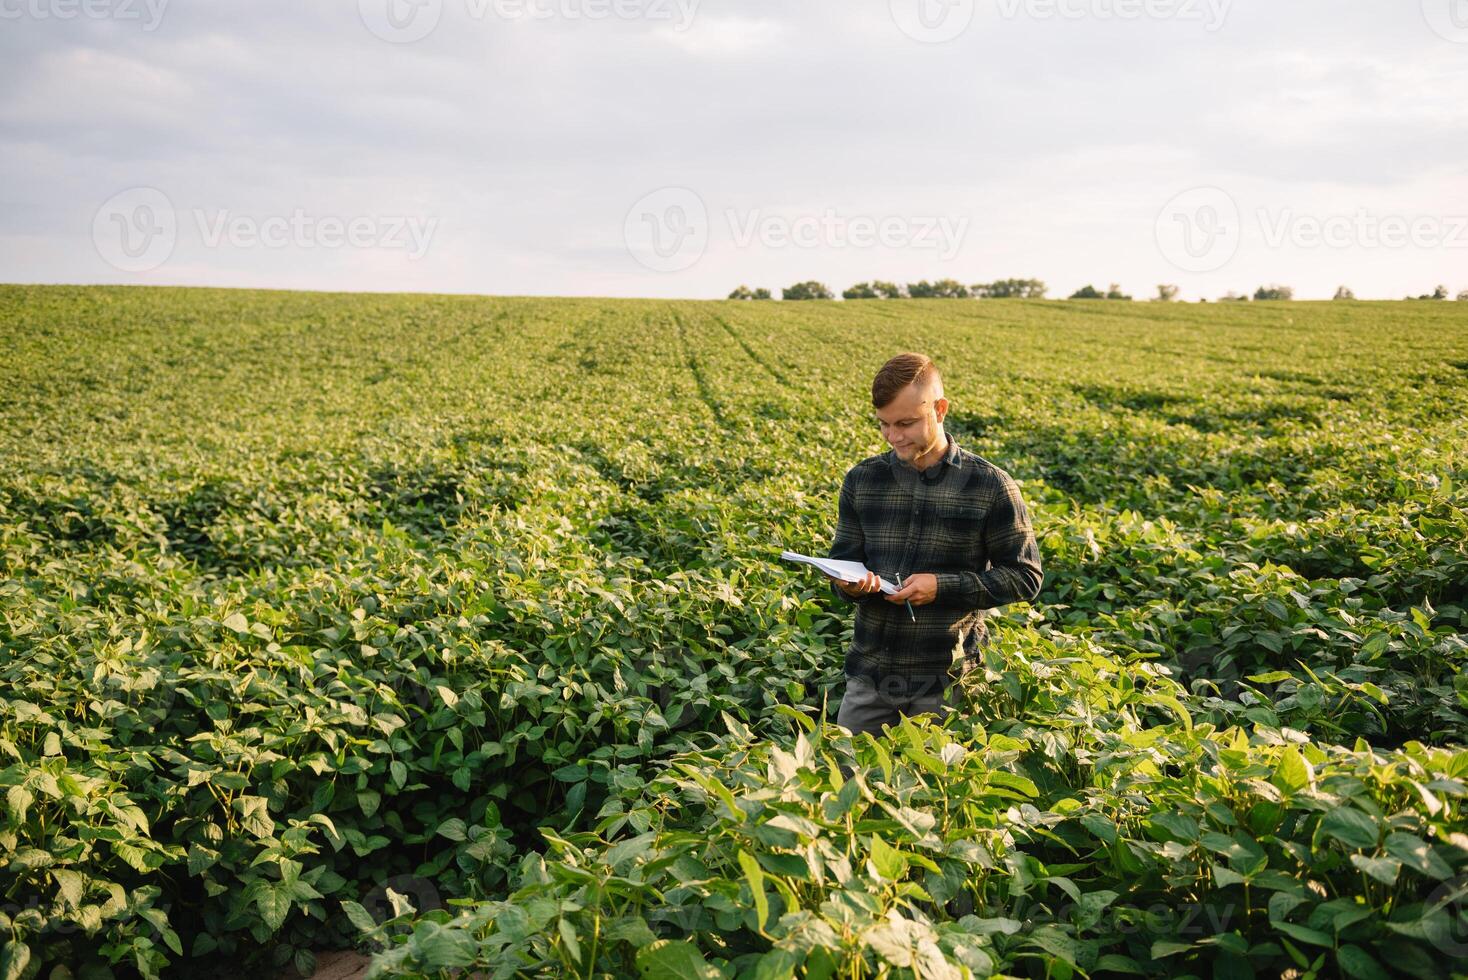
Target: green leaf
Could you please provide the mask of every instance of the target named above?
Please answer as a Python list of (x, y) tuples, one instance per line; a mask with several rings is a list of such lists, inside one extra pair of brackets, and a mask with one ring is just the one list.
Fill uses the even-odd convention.
[(750, 980), (793, 980), (796, 968), (802, 964), (802, 958), (792, 951), (783, 949), (773, 949), (761, 956), (749, 976)]
[(1333, 949), (1335, 943), (1331, 936), (1319, 930), (1281, 920), (1272, 920), (1271, 928), (1278, 930), (1302, 942)]
[(1095, 957), (1094, 943), (1080, 941), (1052, 926), (1041, 926), (1032, 933), (1026, 945), (1038, 947), (1073, 968), (1082, 968), (1082, 963)]
[(1155, 960), (1164, 958), (1191, 950), (1194, 946), (1190, 943), (1184, 943), (1171, 940), (1157, 940), (1152, 945), (1150, 951), (1151, 958)]
[(1374, 634), (1365, 641), (1360, 650), (1364, 659), (1370, 660), (1375, 658), (1385, 651), (1389, 644), (1390, 638), (1386, 632), (1379, 632)]
[(758, 927), (762, 932), (769, 916), (769, 902), (763, 886), (764, 874), (757, 861), (748, 851), (741, 849), (738, 853), (738, 861), (742, 868), (751, 890), (756, 909)]
[(1418, 836), (1402, 832), (1393, 832), (1387, 836), (1384, 846), (1387, 853), (1399, 860), (1403, 865), (1435, 879), (1443, 880), (1451, 876), (1451, 870), (1447, 863), (1436, 853), (1432, 847)]
[(59, 894), (63, 901), (71, 908), (76, 908), (81, 904), (84, 893), (84, 879), (82, 875), (73, 870), (54, 868), (49, 871), (57, 885)]
[(1389, 857), (1371, 857), (1359, 854), (1354, 854), (1349, 857), (1352, 864), (1370, 877), (1387, 885), (1395, 884), (1402, 865), (1399, 860)]
[(1096, 837), (1109, 845), (1115, 843), (1117, 839), (1117, 829), (1115, 823), (1103, 814), (1089, 813), (1079, 818), (1079, 822)]
[(279, 930), (290, 910), (292, 904), (289, 888), (284, 882), (255, 881), (255, 903), (266, 926), (273, 932)]
[(472, 967), (477, 961), (479, 946), (475, 936), (467, 930), (450, 927), (442, 927), (430, 922), (416, 930), (413, 937), (413, 944), (433, 972)]
[(1357, 946), (1348, 944), (1340, 947), (1335, 954), (1342, 976), (1350, 977), (1354, 980), (1388, 980), (1388, 974), (1377, 961), (1369, 953)]
[(887, 844), (881, 837), (873, 834), (870, 839), (870, 857), (877, 874), (883, 878), (894, 881), (902, 877), (907, 868), (906, 858), (901, 852)]
[(1216, 864), (1210, 865), (1215, 883), (1219, 887), (1225, 887), (1236, 884), (1243, 884), (1246, 880), (1244, 876), (1230, 869)]
[(1096, 964), (1096, 972), (1121, 973), (1146, 976), (1146, 970), (1131, 957), (1119, 954), (1108, 953), (1099, 957)]
[(354, 901), (345, 900), (340, 903), (351, 924), (362, 933), (370, 933), (376, 930), (378, 924), (362, 905)]
[(175, 931), (171, 927), (165, 910), (160, 908), (149, 908), (141, 911), (141, 916), (155, 928), (166, 944), (176, 955), (183, 955), (183, 950), (181, 942)]
[(244, 615), (237, 611), (226, 618), (222, 624), (225, 628), (231, 629), (237, 633), (248, 633), (250, 628), (250, 624)]
[(1000, 770), (989, 772), (989, 780), (990, 784), (1012, 789), (1026, 796), (1033, 798), (1039, 796), (1039, 791), (1035, 784), (1030, 779)]
[(1250, 682), (1262, 684), (1273, 684), (1294, 679), (1294, 675), (1286, 671), (1281, 670), (1277, 670), (1261, 674), (1251, 675), (1246, 678)]
[(143, 848), (124, 841), (118, 841), (112, 844), (113, 853), (139, 872), (150, 873), (163, 863), (163, 858)]
[(562, 942), (574, 961), (579, 964), (582, 959), (582, 952), (576, 928), (569, 918), (561, 917), (557, 924), (557, 929)]
[(636, 958), (636, 965), (643, 980), (720, 980), (722, 973), (708, 963), (699, 949), (687, 941), (659, 940), (639, 951)]
[(241, 826), (247, 832), (259, 838), (267, 838), (273, 836), (275, 823), (268, 813), (268, 803), (265, 797), (244, 795), (236, 798), (233, 802), (234, 808), (241, 813)]
[(365, 817), (370, 817), (377, 812), (381, 799), (380, 793), (373, 790), (359, 790), (356, 794), (357, 804)]
[(0, 948), (0, 980), (18, 980), (26, 970), (31, 960), (31, 952), (29, 946), (24, 943), (12, 939), (6, 942), (3, 948)]
[(190, 876), (198, 876), (219, 861), (218, 853), (193, 842), (189, 847), (187, 854), (188, 872)]
[(640, 948), (654, 943), (657, 939), (644, 918), (638, 914), (612, 920), (606, 925), (605, 936), (609, 942), (625, 942), (635, 947)]
[(586, 765), (578, 763), (560, 767), (552, 773), (553, 778), (561, 782), (572, 783), (580, 782), (587, 779), (590, 771)]
[(1380, 834), (1379, 822), (1368, 814), (1348, 805), (1342, 805), (1330, 811), (1321, 819), (1319, 830), (1350, 848), (1360, 850), (1376, 848)]
[(13, 819), (19, 823), (24, 823), (27, 810), (34, 800), (34, 794), (20, 785), (10, 786), (6, 793), (7, 806)]
[(1277, 767), (1271, 780), (1276, 786), (1288, 793), (1298, 792), (1309, 787), (1312, 780), (1312, 769), (1294, 745), (1290, 745), (1281, 753)]
[[(11, 859), (6, 869), (12, 873), (19, 872), (32, 871), (51, 866), (56, 862), (56, 857), (49, 851), (33, 847), (27, 847), (17, 851)], [(127, 846), (134, 850), (138, 850), (130, 845), (120, 844), (116, 846)]]
[(464, 841), (467, 837), (467, 825), (463, 819), (455, 817), (442, 822), (436, 830), (436, 834), (452, 841)]

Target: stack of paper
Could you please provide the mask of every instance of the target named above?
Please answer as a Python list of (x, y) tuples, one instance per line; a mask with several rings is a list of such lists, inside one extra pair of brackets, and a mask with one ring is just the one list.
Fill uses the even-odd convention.
[[(859, 582), (870, 572), (862, 562), (806, 556), (786, 550), (781, 553), (782, 559), (811, 565), (825, 573), (846, 582)], [(885, 594), (892, 594), (899, 591), (895, 585), (883, 579), (879, 579), (881, 592)]]

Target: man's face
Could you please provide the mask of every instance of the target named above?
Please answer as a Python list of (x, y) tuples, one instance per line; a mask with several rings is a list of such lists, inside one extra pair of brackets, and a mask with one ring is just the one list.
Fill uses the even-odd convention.
[(938, 444), (942, 437), (940, 427), (948, 405), (945, 398), (934, 398), (934, 392), (925, 386), (910, 385), (899, 391), (890, 403), (875, 412), (883, 436), (901, 461), (909, 463)]

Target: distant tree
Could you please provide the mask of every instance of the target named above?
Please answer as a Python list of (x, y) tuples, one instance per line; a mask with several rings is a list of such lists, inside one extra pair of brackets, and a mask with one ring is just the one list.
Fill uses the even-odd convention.
[(1338, 288), (1334, 295), (1333, 299), (1337, 301), (1347, 301), (1355, 299), (1353, 291), (1344, 285)]
[(1088, 284), (1075, 292), (1068, 298), (1073, 300), (1080, 299), (1104, 299), (1106, 295), (1095, 289), (1093, 285)]
[(1257, 301), (1287, 301), (1293, 299), (1293, 292), (1291, 287), (1273, 284), (1267, 287), (1262, 286), (1257, 289), (1253, 298)]
[(1468, 290), (1463, 290), (1458, 293), (1456, 299), (1457, 301), (1461, 301), (1468, 302)]
[(1116, 300), (1131, 301), (1133, 297), (1122, 293), (1118, 284), (1112, 283), (1109, 288), (1104, 298), (1108, 300)]
[(1166, 284), (1160, 284), (1157, 287), (1158, 293), (1155, 301), (1164, 302), (1170, 302), (1175, 300), (1180, 290), (1178, 286)]
[(728, 299), (748, 301), (755, 300), (768, 300), (772, 299), (772, 295), (769, 289), (762, 288), (751, 290), (745, 285), (741, 285), (728, 295)]
[(1245, 294), (1240, 294), (1234, 291), (1230, 290), (1226, 295), (1220, 298), (1219, 302), (1248, 302), (1249, 296)]
[(907, 292), (910, 298), (969, 298), (969, 292), (966, 287), (954, 279), (943, 279), (932, 283), (925, 280), (907, 285)]
[(904, 291), (903, 287), (891, 282), (883, 281), (872, 281), (872, 287), (883, 299), (903, 299), (907, 297)]
[(863, 282), (855, 285), (843, 291), (842, 296), (844, 300), (859, 300), (878, 299), (879, 295), (875, 288), (869, 283)]
[(1036, 279), (1015, 279), (1011, 278), (973, 285), (970, 290), (975, 298), (1018, 298), (1039, 299), (1044, 297), (1047, 291), (1047, 286), (1043, 281)]
[(783, 289), (782, 298), (787, 301), (804, 300), (830, 300), (835, 298), (832, 292), (822, 283), (815, 281), (805, 281)]
[(1447, 300), (1449, 293), (1445, 286), (1439, 285), (1432, 294), (1425, 294), (1414, 297), (1410, 296), (1405, 297), (1406, 300)]

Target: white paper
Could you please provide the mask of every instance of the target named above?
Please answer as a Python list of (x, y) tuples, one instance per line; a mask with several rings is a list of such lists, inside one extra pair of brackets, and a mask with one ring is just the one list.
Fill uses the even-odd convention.
[[(825, 573), (847, 582), (859, 582), (870, 572), (862, 562), (807, 556), (786, 550), (781, 553), (782, 559), (811, 565)], [(892, 594), (900, 590), (895, 585), (884, 579), (879, 579), (881, 593)]]

